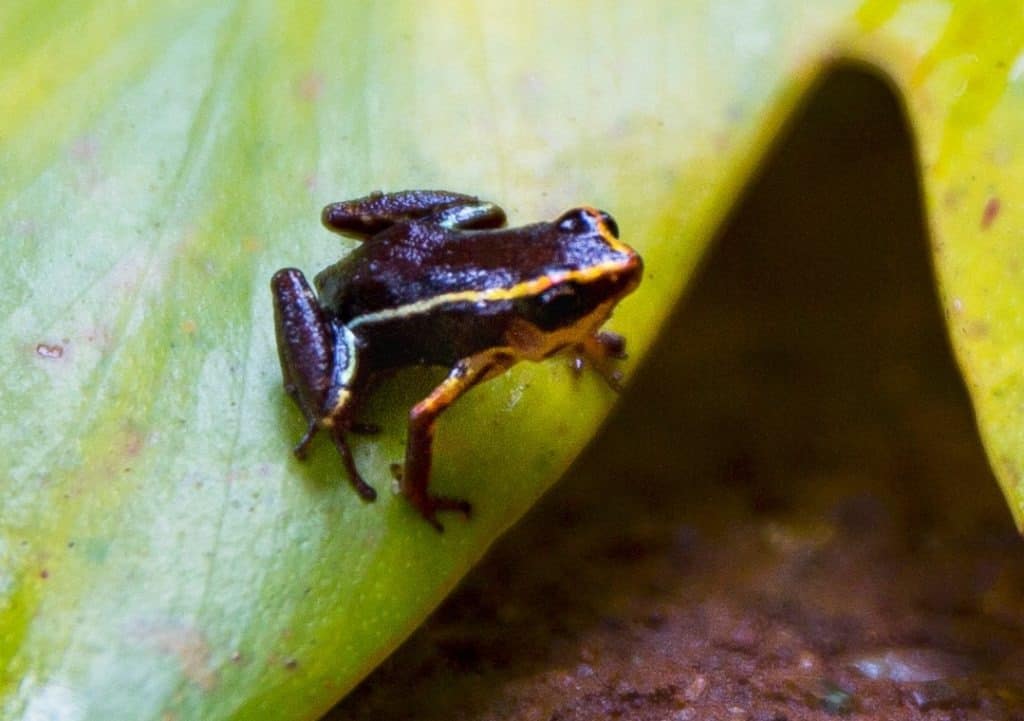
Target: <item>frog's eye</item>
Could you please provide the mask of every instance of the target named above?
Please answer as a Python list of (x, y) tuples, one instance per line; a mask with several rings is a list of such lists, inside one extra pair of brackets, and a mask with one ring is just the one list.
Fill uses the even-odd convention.
[(616, 221), (611, 215), (603, 211), (598, 211), (602, 222), (615, 239), (619, 239), (619, 229)]
[(570, 210), (563, 214), (556, 222), (557, 226), (562, 232), (574, 234), (592, 233), (599, 230), (602, 226), (615, 238), (619, 238), (619, 229), (617, 223), (611, 215), (603, 211), (587, 207), (583, 207)]
[(566, 212), (556, 221), (558, 229), (567, 233), (580, 234), (592, 231), (595, 227), (595, 220), (590, 209), (578, 208)]

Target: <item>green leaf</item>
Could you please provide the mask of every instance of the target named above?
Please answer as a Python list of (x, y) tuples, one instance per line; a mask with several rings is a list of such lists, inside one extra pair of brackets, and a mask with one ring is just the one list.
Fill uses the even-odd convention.
[(64, 6), (26, 0), (0, 6), (0, 140), (1, 336), (7, 349), (0, 412), (4, 477), (0, 526), (0, 716), (12, 719), (315, 719), (403, 639), (485, 550), (564, 471), (615, 401), (599, 378), (574, 379), (565, 362), (525, 364), (473, 391), (439, 423), (434, 487), (473, 500), (477, 514), (468, 523), (452, 516), (439, 536), (392, 492), (388, 465), (402, 458), (406, 412), (438, 379), (440, 370), (409, 370), (383, 385), (365, 411), (384, 433), (355, 441), (357, 461), (382, 498), (366, 506), (351, 492), (333, 450), (319, 443), (305, 465), (287, 452), (303, 431), (300, 416), (280, 388), (267, 283), (274, 269), (291, 264), (313, 274), (352, 247), (318, 227), (320, 206), (377, 189), (435, 187), (473, 193), (503, 204), (515, 223), (532, 222), (584, 201), (608, 209), (646, 260), (646, 280), (609, 324), (630, 338), (630, 373), (684, 288), (714, 228), (802, 93), (839, 56), (877, 65), (901, 92), (918, 143), (937, 268), (955, 346), (975, 401), (986, 445), (1018, 521), (1024, 520), (1024, 306), (1020, 233), (1024, 220), (1024, 17), (1018, 3), (971, 1), (540, 3), (525, 9), (514, 3), (129, 3), (89, 0)]

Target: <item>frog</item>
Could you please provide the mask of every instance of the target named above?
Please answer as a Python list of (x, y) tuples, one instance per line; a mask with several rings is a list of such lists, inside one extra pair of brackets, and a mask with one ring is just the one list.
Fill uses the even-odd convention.
[(278, 269), (271, 280), (276, 339), (284, 389), (305, 417), (306, 431), (292, 451), (301, 460), (320, 431), (331, 438), (353, 488), (364, 501), (375, 501), (378, 492), (358, 473), (348, 436), (379, 430), (359, 420), (360, 408), (381, 378), (410, 366), (441, 366), (448, 375), (409, 411), (404, 464), (392, 466), (399, 491), (426, 522), (442, 532), (438, 512), (458, 512), (469, 518), (473, 506), (466, 500), (430, 492), (434, 434), (439, 416), (470, 389), (502, 374), (521, 361), (539, 362), (565, 351), (577, 373), (591, 366), (617, 391), (621, 386), (618, 362), (625, 357), (625, 339), (602, 328), (619, 302), (637, 288), (644, 270), (640, 254), (619, 239), (619, 226), (609, 213), (590, 206), (575, 207), (548, 221), (509, 228), (503, 208), (476, 196), (441, 190), (409, 190), (386, 193), (381, 191), (324, 207), (320, 218), (326, 229), (360, 242), (352, 250), (314, 277), (315, 292), (299, 268)]

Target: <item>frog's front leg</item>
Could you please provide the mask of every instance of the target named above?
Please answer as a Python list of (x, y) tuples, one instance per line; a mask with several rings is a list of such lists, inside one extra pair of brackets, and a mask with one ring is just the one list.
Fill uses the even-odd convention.
[(304, 458), (309, 445), (320, 428), (328, 430), (355, 489), (364, 500), (375, 500), (376, 491), (363, 480), (356, 467), (345, 436), (352, 424), (352, 392), (349, 386), (356, 366), (356, 344), (350, 330), (328, 320), (303, 274), (293, 267), (276, 272), (271, 281), (278, 352), (285, 389), (301, 410), (307, 422), (307, 431), (294, 449), (295, 457)]
[(462, 207), (487, 209), (468, 213), (457, 227), (488, 228), (500, 227), (505, 221), (505, 214), (498, 206), (478, 200), (475, 196), (445, 191), (412, 190), (392, 193), (377, 192), (359, 199), (329, 204), (322, 211), (321, 218), (323, 225), (332, 231), (362, 240), (378, 233), (397, 223), (426, 218), (448, 207), (457, 208)]
[(625, 351), (626, 341), (623, 336), (609, 331), (601, 331), (587, 337), (575, 347), (572, 359), (572, 367), (575, 373), (580, 374), (588, 362), (614, 391), (622, 391), (622, 372), (615, 367), (615, 361), (624, 360), (627, 356)]
[(515, 362), (514, 357), (499, 351), (490, 351), (466, 358), (456, 364), (444, 381), (410, 411), (405, 463), (400, 479), (401, 491), (427, 521), (438, 531), (443, 531), (443, 527), (436, 518), (437, 512), (449, 510), (461, 512), (468, 516), (472, 506), (465, 500), (433, 495), (428, 492), (432, 459), (432, 445), (436, 421), (439, 415), (464, 393), (478, 383), (500, 374)]

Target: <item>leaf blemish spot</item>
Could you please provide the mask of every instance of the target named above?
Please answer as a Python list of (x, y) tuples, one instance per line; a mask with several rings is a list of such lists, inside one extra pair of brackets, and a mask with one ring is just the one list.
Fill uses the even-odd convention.
[(298, 81), (296, 87), (297, 94), (300, 99), (309, 102), (315, 101), (321, 96), (324, 85), (323, 77), (318, 72), (310, 71), (301, 77)]
[(38, 356), (49, 359), (59, 359), (63, 357), (64, 351), (64, 347), (59, 344), (38, 343), (35, 348), (35, 351)]
[(204, 691), (209, 691), (215, 688), (218, 682), (217, 672), (210, 666), (210, 650), (206, 639), (196, 628), (157, 624), (142, 626), (139, 630), (139, 637), (160, 651), (176, 659), (180, 665), (181, 671), (188, 680)]
[(70, 148), (70, 153), (71, 157), (80, 162), (86, 163), (94, 160), (98, 154), (99, 146), (97, 139), (88, 135), (80, 137), (73, 142)]
[(140, 431), (131, 427), (125, 429), (124, 448), (125, 455), (129, 457), (135, 457), (139, 455), (145, 443), (145, 438)]
[(984, 208), (982, 216), (981, 225), (981, 229), (988, 229), (997, 217), (1000, 211), (1001, 206), (1000, 199), (994, 196), (989, 198)]

